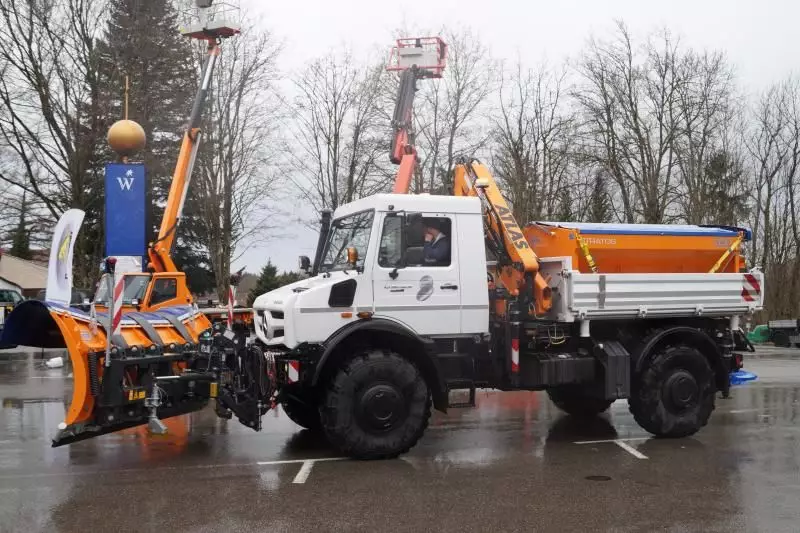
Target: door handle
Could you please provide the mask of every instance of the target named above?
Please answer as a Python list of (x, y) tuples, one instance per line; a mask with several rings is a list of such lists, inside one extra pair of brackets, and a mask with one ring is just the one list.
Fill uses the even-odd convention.
[(458, 286), (454, 284), (447, 283), (447, 284), (442, 285), (441, 284), (440, 289), (445, 290), (457, 290), (458, 288)]

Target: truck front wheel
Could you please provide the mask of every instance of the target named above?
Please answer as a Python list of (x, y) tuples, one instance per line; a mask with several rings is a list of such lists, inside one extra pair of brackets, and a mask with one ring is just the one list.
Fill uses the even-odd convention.
[(614, 401), (595, 397), (588, 395), (580, 386), (571, 386), (567, 385), (552, 388), (547, 390), (548, 395), (553, 403), (561, 410), (572, 416), (584, 418), (589, 418), (606, 411)]
[(431, 408), (429, 388), (415, 365), (394, 352), (387, 350), (372, 349), (361, 353), (344, 364), (330, 382), (321, 413), (323, 428), (329, 441), (347, 456), (360, 459), (379, 459), (392, 458), (408, 451), (421, 437), (428, 424)]
[(638, 377), (633, 379), (629, 408), (638, 424), (647, 431), (657, 436), (677, 438), (688, 436), (693, 434), (706, 425), (714, 408), (715, 396), (714, 375), (707, 359), (698, 349), (687, 345), (666, 346), (652, 356), (647, 366)]

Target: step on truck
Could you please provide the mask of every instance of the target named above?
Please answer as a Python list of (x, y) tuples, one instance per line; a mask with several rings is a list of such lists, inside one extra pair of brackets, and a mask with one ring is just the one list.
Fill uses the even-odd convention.
[[(72, 400), (53, 438), (56, 447), (145, 424), (154, 434), (166, 431), (163, 419), (212, 407), (219, 416), (261, 431), (263, 414), (279, 405), (299, 425), (324, 435), (341, 453), (354, 458), (392, 458), (409, 450), (423, 435), (433, 408), (447, 413), (453, 390), (468, 391), (471, 406), (477, 389), (546, 391), (557, 406), (574, 417), (602, 414), (616, 399), (626, 399), (637, 422), (654, 436), (681, 437), (695, 433), (708, 422), (718, 394), (727, 396), (748, 345), (739, 325), (742, 318), (763, 308), (763, 273), (747, 267), (741, 248), (750, 238), (749, 230), (729, 227), (582, 224), (539, 221), (520, 227), (488, 169), (476, 159), (462, 158), (451, 168), (451, 195), (408, 194), (416, 163), (412, 107), (417, 81), (442, 76), (447, 48), (439, 38), (398, 40), (388, 67), (400, 73), (390, 160), (399, 165), (392, 193), (365, 197), (324, 214), (315, 258), (300, 261), (309, 274), (305, 279), (259, 296), (254, 302), (253, 321), (258, 339), (249, 341), (247, 324), (240, 320), (213, 323), (198, 308), (170, 256), (202, 129), (199, 121), (222, 41), (239, 33), (237, 28), (207, 13), (182, 33), (206, 43), (208, 52), (192, 114), (186, 128), (158, 238), (148, 249), (147, 274), (135, 276), (117, 273), (115, 257), (105, 258), (99, 290), (89, 311), (70, 305), (72, 249), (83, 213), (68, 210), (54, 232), (52, 267), (61, 273), (42, 301), (22, 301), (6, 318), (0, 344), (65, 349), (73, 372)], [(197, 3), (208, 11), (210, 0)]]

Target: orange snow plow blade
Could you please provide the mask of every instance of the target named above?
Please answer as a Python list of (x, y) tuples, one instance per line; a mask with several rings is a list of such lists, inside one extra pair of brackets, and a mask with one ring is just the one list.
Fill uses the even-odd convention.
[(57, 446), (147, 423), (152, 412), (147, 405), (156, 378), (170, 380), (159, 384), (158, 418), (165, 418), (198, 410), (206, 405), (211, 395), (212, 375), (191, 369), (201, 360), (199, 346), (202, 334), (211, 328), (209, 320), (193, 306), (171, 306), (152, 312), (130, 312), (123, 315), (119, 334), (112, 336), (110, 361), (106, 365), (106, 314), (98, 313), (96, 319), (79, 309), (52, 302), (24, 301), (8, 316), (0, 340), (0, 347), (13, 345), (66, 349), (72, 366), (73, 380), (72, 401), (52, 445)]

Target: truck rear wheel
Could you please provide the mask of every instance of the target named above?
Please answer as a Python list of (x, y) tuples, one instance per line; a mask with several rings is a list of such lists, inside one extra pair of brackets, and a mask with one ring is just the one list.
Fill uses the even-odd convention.
[(597, 415), (607, 410), (614, 401), (595, 397), (588, 395), (580, 386), (572, 386), (566, 385), (552, 388), (547, 390), (548, 395), (553, 403), (561, 410), (572, 416), (584, 418), (589, 418)]
[(286, 415), (296, 424), (306, 429), (315, 431), (321, 429), (321, 420), (319, 410), (319, 402), (313, 393), (298, 387), (289, 389), (282, 393), (280, 403)]
[(786, 332), (782, 331), (776, 331), (773, 336), (773, 342), (776, 347), (782, 347), (786, 348), (791, 347), (792, 344), (789, 336)]
[(348, 456), (360, 459), (377, 459), (392, 458), (408, 451), (421, 437), (428, 424), (431, 408), (430, 389), (414, 364), (392, 351), (373, 349), (361, 353), (342, 366), (331, 381), (322, 407), (322, 426), (330, 442)]
[(654, 354), (641, 374), (633, 379), (629, 408), (638, 424), (647, 431), (657, 436), (676, 438), (692, 435), (707, 423), (714, 408), (715, 396), (714, 375), (707, 359), (698, 349), (687, 345), (665, 346)]

